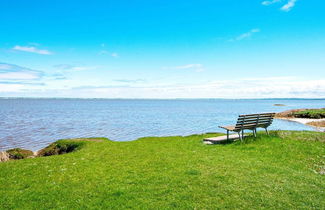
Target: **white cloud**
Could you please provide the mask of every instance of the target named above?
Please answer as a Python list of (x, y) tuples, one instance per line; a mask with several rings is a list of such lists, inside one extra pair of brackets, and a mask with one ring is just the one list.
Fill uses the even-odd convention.
[(74, 66), (76, 67), (72, 67), (71, 70), (75, 71), (79, 71), (92, 70), (98, 68), (94, 66)]
[(325, 80), (303, 80), (293, 77), (275, 77), (273, 78), (254, 78), (231, 80), (219, 80), (200, 84), (184, 85), (167, 85), (161, 86), (153, 85), (141, 86), (113, 87), (101, 86), (88, 87), (80, 89), (77, 88), (73, 89), (64, 91), (76, 97), (92, 97), (115, 98), (288, 98), (293, 97), (316, 98), (320, 98), (325, 97)]
[(164, 67), (161, 69), (188, 69), (193, 70), (197, 72), (201, 72), (204, 71), (204, 66), (201, 64), (188, 64), (180, 66), (168, 67)]
[(101, 50), (101, 52), (100, 50), (98, 54), (101, 55), (109, 55), (113, 57), (118, 58), (119, 56), (119, 54), (115, 52), (110, 52), (106, 50)]
[(58, 64), (60, 65), (55, 65), (54, 67), (61, 70), (79, 71), (92, 70), (99, 68), (96, 66), (77, 66), (66, 64)]
[(256, 28), (257, 29), (253, 29), (248, 32), (242, 34), (233, 39), (228, 40), (230, 41), (238, 41), (249, 38), (254, 34), (260, 32), (260, 29)]
[(113, 57), (119, 57), (119, 55), (115, 52), (110, 55)]
[(294, 7), (297, 0), (289, 0), (288, 3), (281, 7), (281, 10), (288, 12), (289, 11)]
[(100, 50), (98, 54), (101, 55), (107, 55), (109, 52), (105, 50), (101, 50), (101, 52)]
[(182, 69), (197, 68), (202, 68), (202, 64), (188, 64), (186, 65), (173, 67), (176, 69)]
[(0, 80), (29, 80), (38, 79), (38, 75), (32, 72), (25, 71), (27, 72), (12, 72), (0, 73)]
[(0, 71), (3, 70), (10, 70), (12, 67), (10, 64), (0, 63)]
[(116, 79), (113, 81), (121, 83), (134, 83), (132, 84), (139, 83), (143, 83), (147, 81), (143, 79)]
[(275, 3), (281, 2), (283, 0), (272, 0), (268, 1), (263, 1), (262, 4), (263, 5), (267, 6)]
[(22, 80), (36, 80), (41, 78), (43, 74), (42, 72), (34, 70), (19, 66), (11, 64), (4, 63), (0, 63), (0, 80), (4, 81), (8, 81), (17, 80), (17, 81)]
[(25, 86), (20, 86), (16, 85), (11, 87), (16, 91), (10, 90), (8, 84), (6, 91), (11, 92), (12, 96), (19, 95), (15, 92), (23, 93), (28, 96), (53, 97), (57, 97), (106, 98), (295, 98), (299, 97), (304, 98), (325, 98), (325, 80), (306, 80), (302, 78), (292, 77), (280, 77), (264, 78), (249, 78), (222, 80), (211, 81), (198, 84), (178, 85), (157, 85), (153, 83), (137, 84), (125, 86), (110, 86), (106, 85), (102, 86), (88, 86), (69, 88), (62, 88), (62, 86), (54, 86), (50, 88), (44, 87), (31, 87), (33, 90), (28, 89), (27, 91)]
[(15, 84), (1, 84), (0, 82), (0, 93), (9, 92), (20, 92), (22, 88), (23, 90), (24, 86), (25, 85)]
[[(297, 0), (288, 0), (286, 4), (281, 7), (281, 10), (284, 11), (288, 12), (289, 11), (294, 7)], [(267, 6), (271, 5), (272, 4), (281, 2), (284, 0), (265, 0), (267, 1), (263, 1), (262, 4), (262, 5)]]
[(21, 51), (33, 53), (45, 55), (49, 55), (53, 53), (47, 50), (37, 49), (36, 47), (32, 46), (21, 46), (17, 45), (12, 48), (12, 49), (17, 51)]

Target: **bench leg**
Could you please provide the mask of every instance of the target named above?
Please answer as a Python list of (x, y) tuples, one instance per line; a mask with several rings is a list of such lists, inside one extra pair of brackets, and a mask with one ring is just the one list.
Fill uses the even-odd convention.
[(241, 132), (239, 130), (238, 134), (241, 141), (242, 143), (243, 139), (241, 135)]
[(229, 130), (227, 130), (227, 141), (229, 141)]
[(244, 130), (242, 130), (242, 139), (244, 139)]
[(269, 134), (269, 133), (266, 127), (265, 130), (267, 134), (268, 136)]
[(253, 132), (254, 137), (256, 138), (256, 129), (254, 129)]

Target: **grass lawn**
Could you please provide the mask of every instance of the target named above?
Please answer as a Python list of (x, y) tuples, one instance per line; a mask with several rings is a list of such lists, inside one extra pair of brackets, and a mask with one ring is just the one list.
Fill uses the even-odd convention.
[(182, 137), (150, 137), (128, 142), (116, 142), (98, 138), (93, 141), (78, 141), (82, 146), (76, 151), (68, 154), (4, 162), (0, 164), (0, 209), (70, 209), (99, 208), (122, 209), (126, 208), (145, 209), (166, 209), (170, 208), (195, 209), (237, 208), (242, 209), (325, 209), (325, 133), (280, 131), (282, 132), (272, 132), (270, 137), (260, 132), (257, 139), (246, 138), (244, 143), (237, 142), (223, 145), (202, 145), (202, 137), (215, 136), (217, 134), (197, 135)]

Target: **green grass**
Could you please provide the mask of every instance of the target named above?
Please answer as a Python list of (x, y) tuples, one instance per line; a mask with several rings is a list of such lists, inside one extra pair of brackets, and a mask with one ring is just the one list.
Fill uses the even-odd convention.
[(296, 112), (294, 113), (294, 117), (299, 118), (309, 118), (318, 119), (325, 118), (325, 108), (323, 109), (312, 109), (301, 111)]
[(81, 148), (84, 144), (84, 142), (82, 141), (61, 140), (58, 141), (51, 144), (45, 148), (39, 151), (37, 155), (40, 156), (45, 156), (58, 155), (72, 152), (77, 150)]
[(218, 209), (225, 208), (248, 209), (325, 209), (325, 178), (323, 174), (325, 169), (325, 133), (307, 132), (274, 132), (269, 136), (259, 133), (257, 139), (247, 138), (244, 143), (237, 142), (223, 145), (202, 145), (202, 138), (217, 134), (168, 137), (156, 138), (158, 137), (144, 138), (129, 142), (115, 142), (104, 139), (97, 139), (85, 141), (79, 140), (75, 142), (82, 142), (82, 147), (75, 151), (67, 154), (5, 162), (0, 164), (0, 209), (124, 209), (128, 208), (141, 209)]
[(6, 151), (9, 155), (10, 159), (23, 159), (33, 155), (33, 152), (29, 150), (26, 150), (18, 148), (13, 148), (15, 149), (11, 149)]

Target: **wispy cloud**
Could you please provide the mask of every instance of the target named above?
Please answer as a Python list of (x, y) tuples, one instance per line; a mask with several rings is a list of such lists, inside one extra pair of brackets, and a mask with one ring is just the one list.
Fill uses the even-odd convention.
[(101, 52), (100, 50), (98, 54), (101, 55), (107, 55), (117, 58), (119, 57), (119, 54), (115, 52), (110, 52), (106, 50), (101, 50)]
[(305, 80), (294, 77), (274, 77), (272, 78), (254, 78), (211, 81), (206, 83), (182, 85), (169, 85), (161, 86), (148, 84), (145, 86), (132, 85), (128, 86), (86, 86), (73, 88), (64, 90), (64, 93), (76, 97), (121, 98), (282, 98), (298, 97), (311, 98), (320, 98), (325, 97), (325, 80)]
[(234, 38), (229, 40), (230, 41), (238, 41), (250, 38), (253, 34), (260, 32), (260, 29), (256, 28), (255, 29), (251, 29), (251, 30), (238, 36)]
[(297, 0), (289, 0), (288, 3), (281, 7), (281, 10), (288, 12), (289, 11), (294, 7)]
[(132, 84), (137, 83), (142, 83), (146, 81), (147, 80), (141, 79), (117, 79), (113, 81), (116, 81), (114, 82), (127, 83), (134, 83)]
[(262, 4), (263, 5), (267, 6), (275, 3), (281, 2), (283, 0), (270, 0), (266, 1), (263, 1)]
[(53, 73), (55, 74), (51, 74), (47, 75), (47, 78), (50, 80), (66, 80), (67, 78), (64, 74), (60, 73)]
[(193, 70), (197, 72), (201, 72), (204, 71), (204, 66), (201, 64), (188, 64), (184, 65), (171, 67), (163, 67), (163, 69), (186, 69)]
[(93, 90), (96, 92), (105, 92), (105, 90), (109, 89), (122, 88), (120, 89), (129, 88), (133, 88), (128, 85), (103, 85), (93, 86), (90, 85), (86, 86), (81, 86), (73, 87), (69, 90), (84, 90), (88, 92), (89, 91), (91, 92)]
[(40, 79), (43, 75), (44, 74), (40, 71), (38, 71), (23, 67), (17, 65), (4, 63), (0, 63), (0, 80), (4, 81), (21, 80), (36, 80)]
[(24, 85), (39, 86), (45, 86), (45, 83), (41, 82), (36, 82), (20, 81), (0, 81), (0, 84), (16, 85), (18, 84), (19, 85)]
[(0, 63), (0, 73), (2, 71), (9, 70), (13, 68), (13, 65), (12, 64)]
[(176, 69), (183, 69), (198, 68), (202, 68), (202, 64), (188, 64), (186, 65), (173, 67)]
[(116, 52), (114, 52), (107, 50), (106, 45), (105, 43), (101, 43), (100, 46), (102, 49), (97, 53), (100, 55), (108, 55), (112, 57), (117, 58), (119, 57), (119, 54)]
[(0, 84), (0, 94), (10, 96), (16, 96), (20, 94), (31, 96), (48, 97), (49, 95), (55, 97), (108, 98), (290, 98), (294, 97), (309, 98), (325, 98), (325, 80), (307, 80), (303, 78), (293, 77), (277, 77), (267, 78), (263, 77), (261, 78), (246, 78), (226, 80), (214, 80), (192, 84), (159, 85), (154, 83), (117, 85), (88, 85), (82, 86), (78, 85), (71, 87), (54, 86), (55, 88), (40, 87), (36, 86), (30, 86), (27, 90), (25, 85), (17, 84)]
[(111, 54), (112, 57), (117, 57), (115, 58), (119, 57), (118, 53), (114, 52), (112, 53)]
[[(291, 10), (295, 5), (295, 2), (296, 4), (297, 0), (288, 0), (287, 3), (280, 8), (281, 10), (287, 12)], [(271, 5), (275, 3), (283, 2), (283, 0), (267, 0), (265, 1), (264, 2), (263, 0), (262, 5), (267, 6)]]
[(76, 66), (68, 64), (60, 64), (52, 66), (54, 67), (61, 70), (79, 71), (92, 70), (99, 68), (96, 66)]
[(100, 50), (98, 54), (101, 55), (105, 55), (109, 54), (109, 52), (105, 50), (101, 50), (101, 52)]
[(33, 46), (21, 46), (17, 45), (12, 48), (13, 50), (26, 52), (40, 54), (44, 55), (48, 55), (53, 54), (53, 53), (47, 50), (41, 49), (39, 49)]

